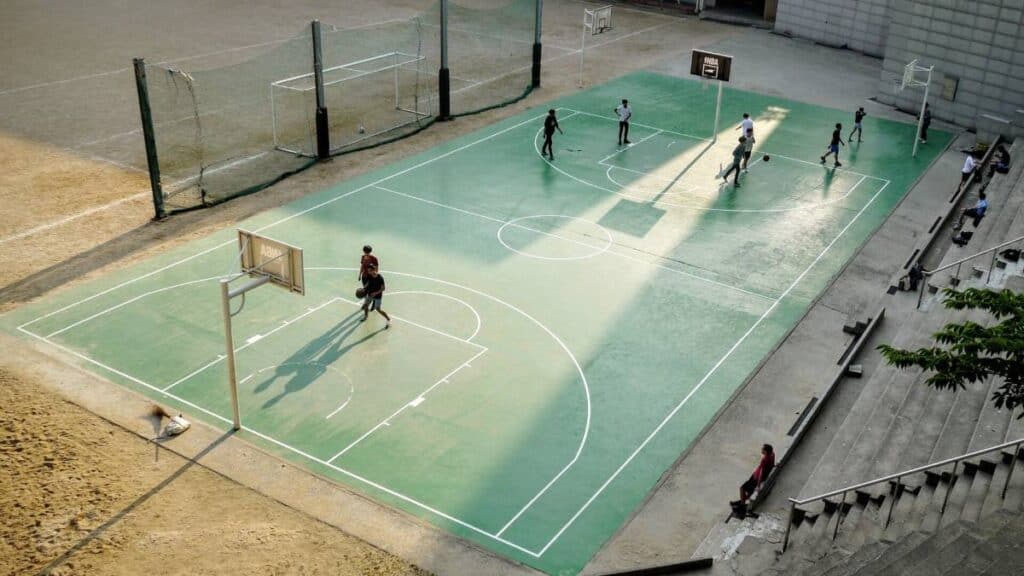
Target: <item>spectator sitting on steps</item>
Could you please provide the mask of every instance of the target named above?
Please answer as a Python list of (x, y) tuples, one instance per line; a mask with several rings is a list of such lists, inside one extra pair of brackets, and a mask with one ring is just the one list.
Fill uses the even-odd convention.
[(992, 177), (995, 172), (1005, 174), (1009, 172), (1010, 158), (1009, 152), (1003, 145), (999, 145), (996, 150), (996, 153), (989, 170), (988, 177)]
[(740, 486), (740, 499), (729, 503), (735, 508), (741, 508), (745, 510), (746, 504), (755, 491), (762, 486), (769, 476), (775, 465), (775, 458), (773, 447), (769, 444), (764, 444), (761, 452), (762, 456), (758, 466), (754, 471), (749, 479)]
[(981, 192), (979, 195), (979, 199), (974, 207), (967, 209), (962, 212), (958, 221), (953, 229), (958, 231), (963, 227), (964, 221), (967, 217), (973, 218), (973, 223), (976, 228), (979, 225), (981, 220), (984, 216), (988, 206), (987, 198), (985, 193)]

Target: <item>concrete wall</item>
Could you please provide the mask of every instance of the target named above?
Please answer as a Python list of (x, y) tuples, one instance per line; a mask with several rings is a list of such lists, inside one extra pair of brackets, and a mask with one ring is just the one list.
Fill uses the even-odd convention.
[(844, 47), (871, 55), (880, 57), (884, 54), (888, 24), (888, 6), (891, 0), (779, 0), (774, 31), (816, 41), (829, 46)]
[[(923, 89), (895, 90), (893, 80), (901, 76), (906, 63), (917, 58), (923, 66), (934, 66), (929, 99), (934, 117), (976, 130), (983, 136), (997, 132), (1010, 136), (1024, 135), (1024, 115), (1016, 111), (1024, 108), (1024, 32), (1021, 25), (1024, 20), (1024, 0), (891, 0), (889, 14), (891, 18), (882, 75), (878, 89), (880, 102), (911, 110), (919, 109)], [(942, 98), (943, 83), (948, 75), (960, 79), (955, 97), (952, 101)], [(985, 114), (1000, 117), (1013, 122), (1008, 124), (985, 118)]]

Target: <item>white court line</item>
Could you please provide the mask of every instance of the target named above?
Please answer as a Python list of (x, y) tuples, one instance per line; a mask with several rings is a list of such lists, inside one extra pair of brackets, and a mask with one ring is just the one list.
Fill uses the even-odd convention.
[[(257, 342), (289, 326), (305, 317), (310, 315), (340, 299), (338, 298), (333, 298), (313, 308), (309, 308), (305, 312), (294, 318), (288, 320), (262, 335), (262, 338), (249, 341), (242, 345), (235, 348), (236, 353), (240, 352), (251, 346)], [(166, 392), (213, 366), (225, 360), (225, 355), (218, 355), (218, 357), (205, 365), (200, 367), (160, 390)]]
[[(606, 162), (613, 157), (620, 154), (625, 151), (634, 146), (636, 146), (657, 135), (664, 131), (659, 129), (651, 134), (634, 143), (629, 144), (619, 149), (598, 161), (598, 164), (605, 165)], [(567, 118), (572, 116), (572, 115), (565, 117)]]
[[(664, 133), (706, 142), (714, 142), (709, 138), (705, 138), (639, 123), (632, 122), (630, 124), (652, 130), (660, 130)], [(767, 152), (762, 149), (758, 150), (762, 153), (767, 153), (771, 156), (818, 167), (822, 167), (821, 163), (817, 163), (772, 152)], [(577, 113), (578, 114), (611, 121), (618, 122), (617, 118), (610, 117), (599, 114), (576, 110), (569, 108), (559, 108)], [(835, 168), (835, 172), (846, 172), (858, 176), (863, 176), (883, 182), (889, 183), (890, 181), (884, 178), (865, 174), (844, 168)]]
[(578, 518), (636, 456), (660, 431), (703, 385), (779, 304), (803, 279), (817, 264), (834, 245), (871, 205), (888, 185), (882, 186), (838, 234), (743, 335), (713, 366), (695, 386), (673, 409), (617, 469), (539, 552), (542, 556), (550, 547)]
[[(794, 206), (786, 208), (743, 209), (737, 208), (733, 209), (700, 207), (692, 206), (657, 199), (656, 203), (671, 206), (711, 212), (750, 213), (779, 213), (797, 211), (801, 211), (818, 208), (841, 202), (850, 196), (868, 177), (862, 175), (859, 180), (842, 195), (828, 200)], [(671, 179), (663, 178), (652, 174), (608, 164), (605, 174), (608, 180), (624, 190), (629, 188), (630, 184), (623, 184), (610, 175), (613, 169), (618, 169), (657, 179), (666, 182), (672, 182)], [(673, 190), (666, 193), (676, 197), (686, 194), (690, 190), (702, 190), (715, 191), (719, 189), (700, 186), (692, 186), (677, 192)], [(644, 199), (641, 195), (633, 195), (620, 191), (615, 193), (624, 197), (634, 199)], [(750, 163), (750, 168), (754, 167), (754, 163)]]
[[(578, 240), (523, 225), (513, 221), (508, 221), (463, 209), (413, 195), (378, 186), (376, 188), (393, 194), (479, 218), (573, 243), (596, 250), (602, 248)], [(699, 280), (724, 288), (740, 292), (752, 296), (772, 301), (773, 297), (762, 294), (710, 279), (681, 270), (613, 251), (608, 250), (602, 253), (610, 254), (628, 260), (637, 262)]]
[[(539, 119), (543, 118), (546, 114), (533, 117), (494, 133), (441, 154), (355, 189), (335, 196), (308, 208), (300, 211), (258, 228), (254, 232), (261, 232), (332, 203), (396, 177), (420, 168), (464, 150)], [(53, 315), (58, 314), (128, 285), (162, 272), (224, 247), (238, 243), (233, 239), (216, 245), (166, 265), (158, 269), (121, 283), (90, 296), (43, 315), (23, 324), (19, 328), (27, 326)]]
[(399, 415), (406, 409), (413, 406), (418, 406), (422, 399), (438, 386), (443, 383), (449, 382), (449, 379), (464, 368), (468, 367), (483, 354), (488, 351), (486, 348), (482, 348), (476, 354), (442, 377), (424, 391), (418, 394), (412, 401), (405, 403), (398, 409), (333, 456), (326, 461), (330, 463), (337, 459), (360, 443), (379, 429), (385, 425), (389, 425), (391, 420)]
[[(535, 558), (540, 558), (539, 554), (439, 510), (340, 467), (260, 432), (250, 427), (242, 426), (242, 430), (284, 449), (338, 472), (348, 477), (431, 513)], [(18, 330), (58, 349), (160, 394), (230, 425), (233, 421), (223, 416), (171, 393), (165, 392), (150, 384), (97, 361), (85, 355), (19, 327)]]
[[(440, 330), (429, 327), (407, 319), (391, 314), (391, 318), (427, 331), (456, 341), (476, 348), (479, 350), (486, 350), (486, 347), (471, 341), (448, 333)], [(343, 297), (336, 297), (336, 300), (342, 301), (348, 304), (358, 307), (362, 305), (360, 301), (351, 300)], [(307, 267), (306, 270), (313, 269)], [(395, 272), (388, 271), (390, 274)]]
[[(431, 281), (461, 289), (481, 296), (504, 306), (526, 318), (549, 335), (562, 349), (572, 362), (580, 378), (584, 390), (586, 402), (586, 422), (580, 443), (574, 456), (542, 490), (528, 502), (527, 507), (531, 505), (572, 467), (578, 460), (587, 442), (591, 426), (592, 410), (591, 396), (588, 382), (581, 366), (575, 356), (564, 342), (552, 331), (542, 323), (521, 309), (499, 298), (472, 288), (447, 281), (415, 274), (389, 271), (389, 274), (414, 278)], [(306, 270), (337, 271), (351, 272), (358, 269), (345, 267), (310, 267)], [(518, 549), (538, 558), (543, 552), (535, 553), (519, 548)], [(505, 542), (498, 535), (489, 535), (499, 541)], [(516, 516), (522, 515), (523, 508)]]
[(481, 316), (475, 308), (466, 302), (458, 298), (442, 293), (427, 291), (409, 290), (403, 291), (390, 291), (386, 293), (390, 298), (398, 295), (411, 294), (430, 295), (445, 298), (460, 303), (471, 311), (475, 318), (476, 322), (476, 327), (470, 336), (465, 339), (466, 343), (472, 341), (478, 334), (482, 327), (482, 323)]

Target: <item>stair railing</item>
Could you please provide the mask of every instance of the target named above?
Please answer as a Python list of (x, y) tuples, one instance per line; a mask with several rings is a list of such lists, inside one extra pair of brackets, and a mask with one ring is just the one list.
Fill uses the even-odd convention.
[[(962, 461), (993, 452), (1004, 450), (1009, 447), (1013, 447), (1013, 458), (1000, 497), (1004, 499), (1013, 474), (1016, 460), (1020, 455), (1020, 449), (1024, 442), (1024, 438), (1018, 439), (950, 458), (863, 482), (804, 499), (789, 498), (790, 506), (782, 549), (783, 553), (787, 550), (797, 506), (804, 506), (811, 503), (841, 496), (841, 501), (836, 513), (841, 515), (846, 502), (847, 494), (868, 487), (895, 480), (893, 492), (884, 528), (888, 528), (900, 489), (902, 479), (914, 474), (953, 464), (952, 477), (956, 477), (957, 469)], [(943, 502), (941, 512), (945, 511), (951, 489), (947, 489)], [(831, 538), (836, 539), (841, 519), (840, 515)]]
[(929, 283), (928, 279), (936, 273), (955, 267), (954, 277), (959, 284), (961, 268), (963, 264), (975, 258), (991, 253), (991, 258), (989, 262), (987, 273), (986, 282), (991, 281), (992, 270), (994, 269), (999, 250), (1019, 242), (1024, 241), (1024, 236), (1020, 236), (972, 255), (950, 263), (930, 271), (926, 270), (922, 271), (924, 278), (922, 278), (917, 307), (920, 308), (925, 290)]

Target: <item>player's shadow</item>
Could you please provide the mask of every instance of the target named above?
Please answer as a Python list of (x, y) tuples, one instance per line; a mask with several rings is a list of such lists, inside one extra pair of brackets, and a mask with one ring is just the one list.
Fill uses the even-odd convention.
[(837, 170), (838, 169), (833, 166), (827, 169), (824, 176), (822, 186), (822, 197), (825, 198), (829, 197), (831, 187), (833, 186)]
[(301, 391), (326, 373), (328, 367), (354, 348), (366, 342), (384, 330), (384, 327), (350, 340), (362, 324), (359, 320), (363, 312), (356, 311), (318, 337), (309, 342), (276, 367), (272, 374), (255, 387), (255, 392), (259, 393), (265, 391), (280, 379), (287, 379), (283, 390), (275, 396), (263, 403), (262, 408), (271, 408), (289, 394)]

